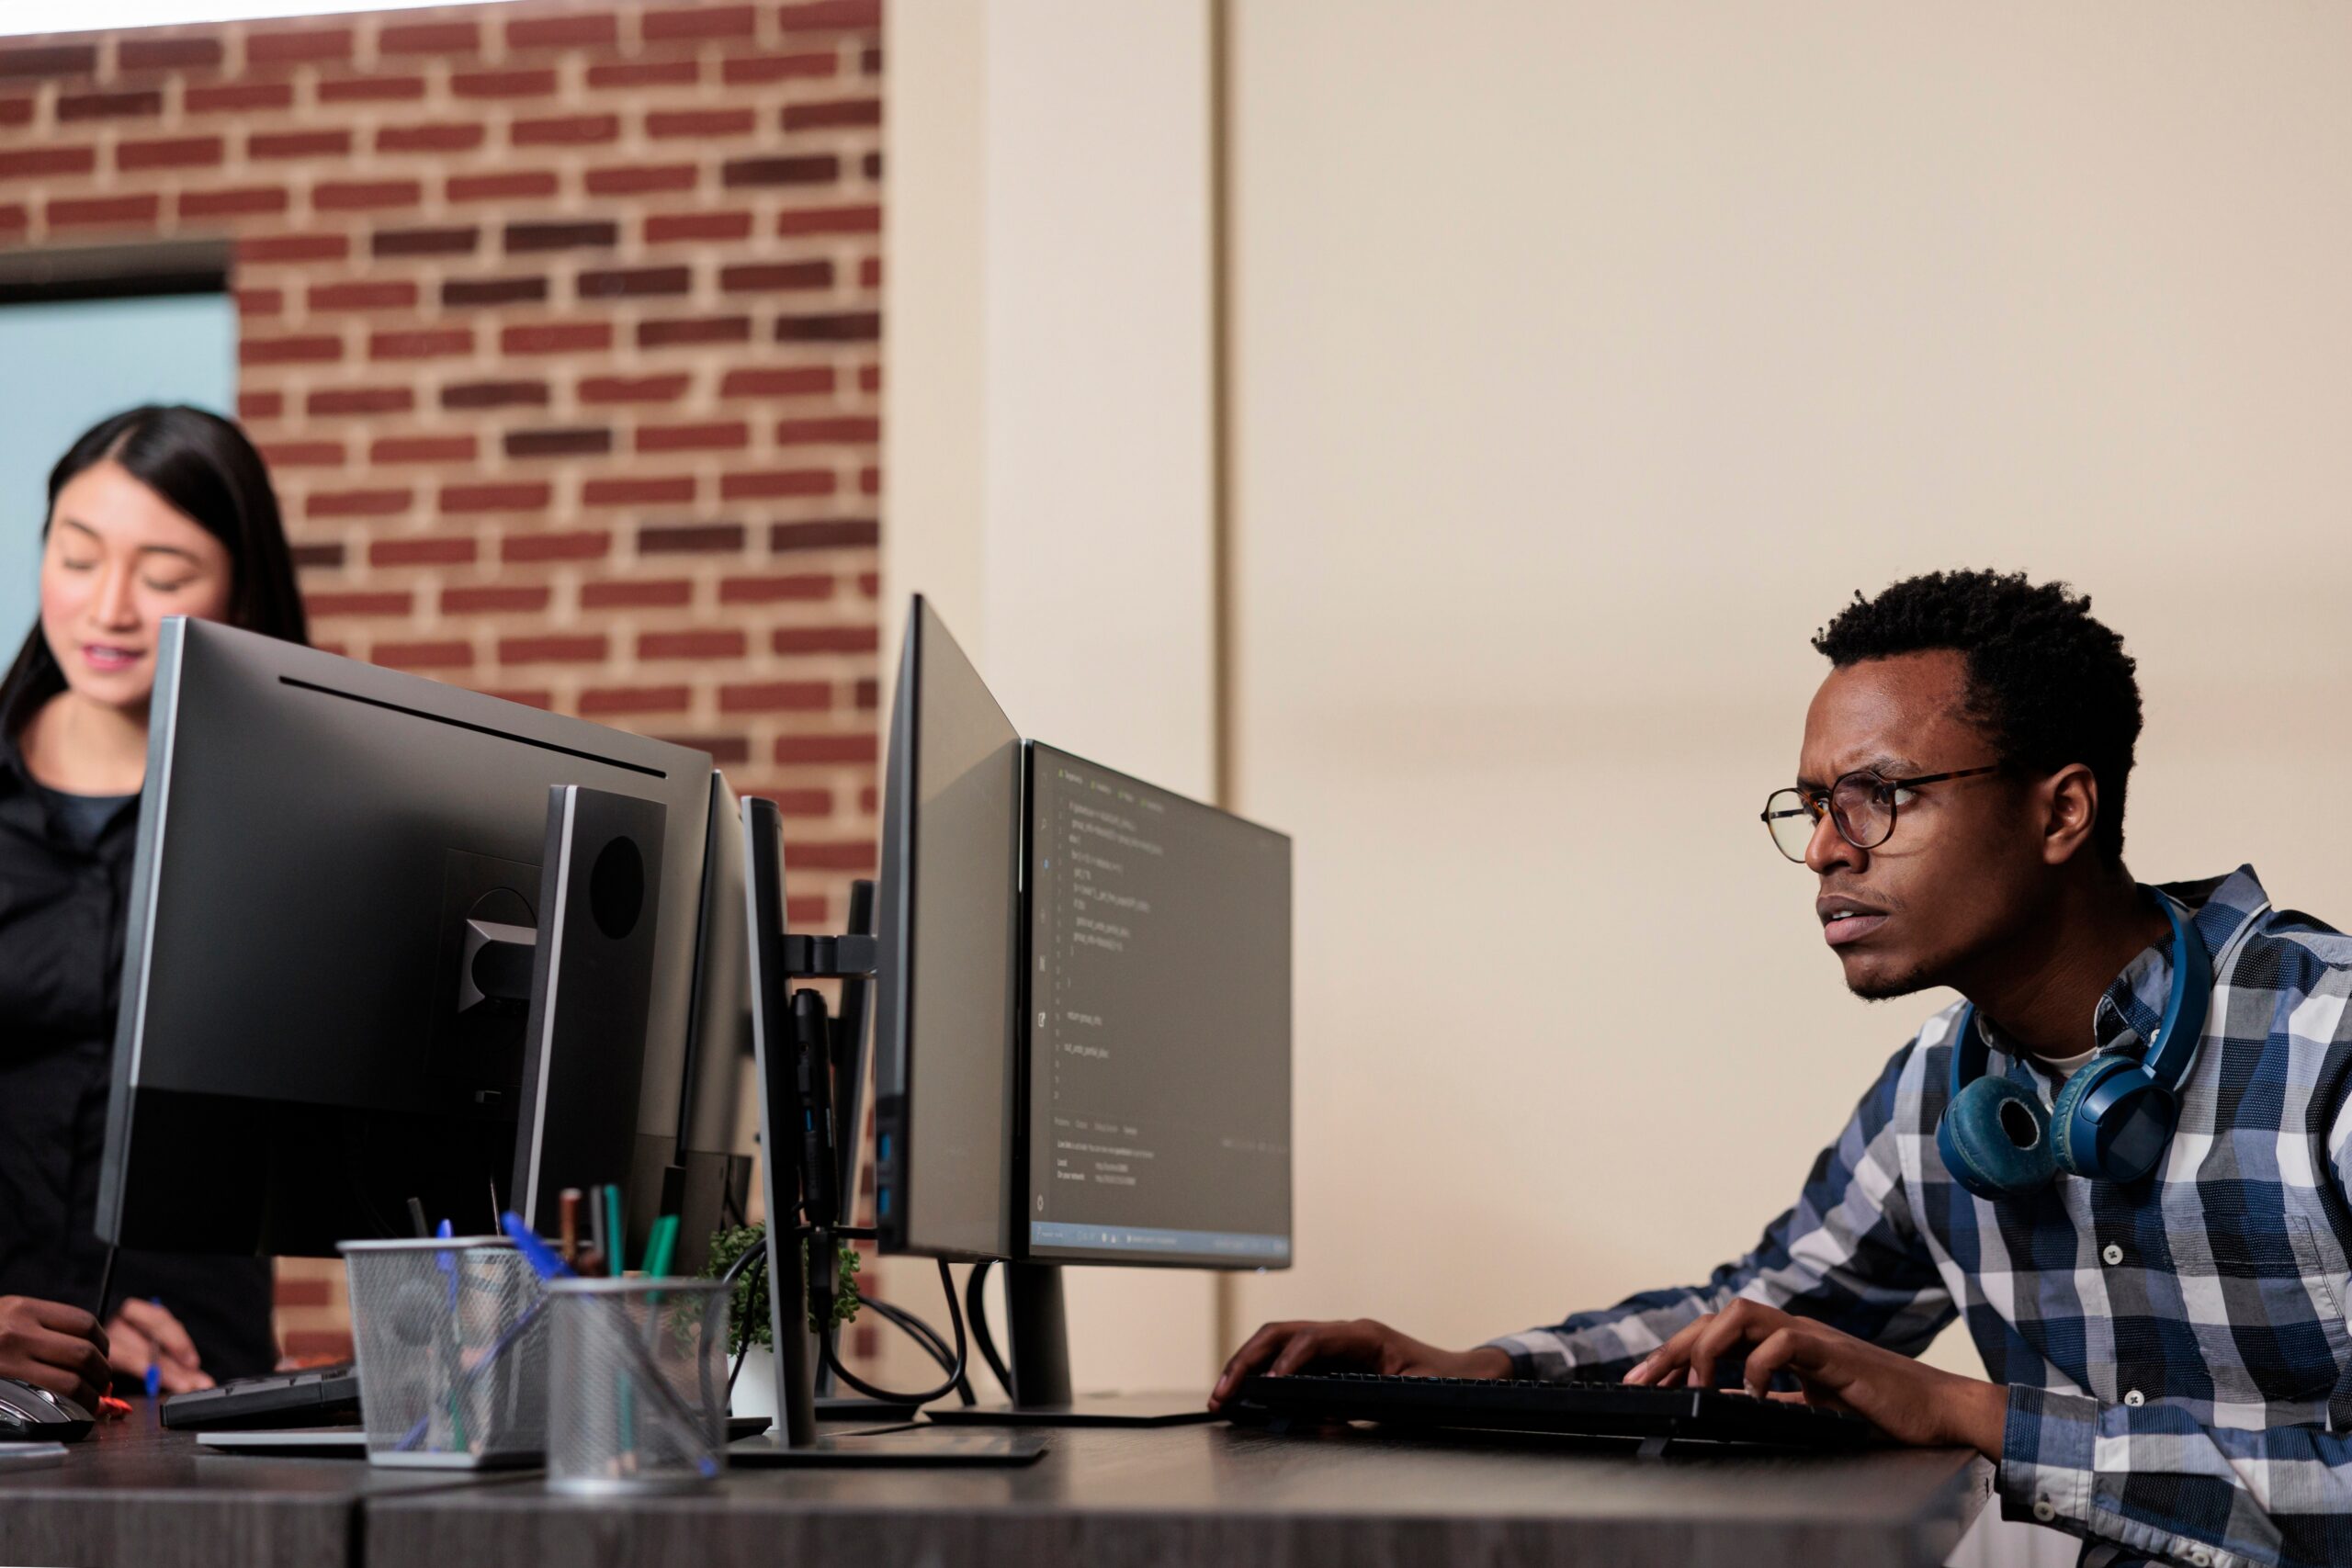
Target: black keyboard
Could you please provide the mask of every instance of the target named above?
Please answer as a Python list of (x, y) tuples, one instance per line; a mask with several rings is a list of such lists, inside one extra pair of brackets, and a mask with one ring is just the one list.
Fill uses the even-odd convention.
[(1279, 1427), (1329, 1421), (1374, 1421), (1399, 1427), (1530, 1432), (1584, 1437), (1721, 1443), (1804, 1450), (1848, 1450), (1876, 1446), (1886, 1440), (1867, 1422), (1843, 1413), (1725, 1391), (1647, 1388), (1601, 1381), (1554, 1382), (1423, 1378), (1340, 1373), (1255, 1377), (1243, 1384), (1227, 1412), (1237, 1419)]
[(335, 1426), (359, 1420), (359, 1389), (355, 1365), (345, 1363), (230, 1381), (213, 1388), (174, 1394), (161, 1401), (161, 1424), (169, 1428)]

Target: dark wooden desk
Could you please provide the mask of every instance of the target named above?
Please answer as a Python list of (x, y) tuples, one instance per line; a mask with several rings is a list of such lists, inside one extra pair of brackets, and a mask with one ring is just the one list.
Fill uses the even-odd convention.
[(482, 1483), (470, 1474), (377, 1469), (359, 1460), (271, 1458), (209, 1453), (187, 1433), (164, 1431), (146, 1402), (135, 1402), (133, 1415), (70, 1447), (62, 1466), (0, 1476), (0, 1562), (138, 1568), (337, 1568), (356, 1561), (360, 1506), (367, 1500)]
[(1071, 1430), (1053, 1434), (1053, 1452), (1029, 1469), (1004, 1472), (736, 1471), (705, 1496), (646, 1499), (623, 1507), (549, 1495), (539, 1483), (369, 1497), (362, 1513), (368, 1568), (535, 1568), (594, 1562), (600, 1568), (856, 1568), (916, 1563), (1049, 1568), (1057, 1563), (1215, 1564), (1219, 1568), (1566, 1564), (1930, 1568), (1944, 1562), (1989, 1489), (1990, 1467), (1968, 1452), (1908, 1450), (1834, 1459), (1643, 1460), (1586, 1445), (1400, 1440), (1360, 1430), (1283, 1438), (1213, 1425), (1139, 1431)]

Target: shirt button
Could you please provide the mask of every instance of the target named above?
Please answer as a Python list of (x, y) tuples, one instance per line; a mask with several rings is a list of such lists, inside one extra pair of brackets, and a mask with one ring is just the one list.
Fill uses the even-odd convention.
[(2122, 1400), (2128, 1406), (2138, 1407), (2144, 1405), (2145, 1397), (2141, 1391), (2134, 1389), (2126, 1392)]
[(2200, 1546), (2189, 1549), (2186, 1554), (2187, 1561), (2195, 1568), (2210, 1568), (2214, 1560), (2211, 1551)]
[(2123, 1260), (2123, 1252), (2120, 1245), (2110, 1243), (2103, 1250), (2101, 1255), (2105, 1263), (2110, 1266), (2120, 1265)]
[(2046, 1498), (2036, 1499), (2031, 1511), (2037, 1521), (2047, 1523), (2054, 1519), (2056, 1516), (2056, 1510), (2052, 1504)]

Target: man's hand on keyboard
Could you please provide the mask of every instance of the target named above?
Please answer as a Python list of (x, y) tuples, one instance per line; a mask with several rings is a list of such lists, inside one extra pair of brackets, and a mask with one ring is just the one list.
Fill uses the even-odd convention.
[(1376, 1321), (1360, 1319), (1341, 1322), (1281, 1322), (1265, 1325), (1231, 1356), (1209, 1398), (1210, 1409), (1220, 1409), (1246, 1378), (1260, 1372), (1280, 1376), (1315, 1369), (1372, 1371), (1385, 1375), (1498, 1379), (1510, 1375), (1510, 1362), (1505, 1351), (1484, 1347), (1465, 1351), (1449, 1351), (1424, 1344)]
[(150, 1363), (158, 1367), (161, 1393), (171, 1394), (214, 1387), (214, 1379), (203, 1371), (194, 1344), (177, 1318), (162, 1304), (136, 1297), (123, 1301), (107, 1326), (110, 1365), (134, 1383), (144, 1378)]
[(2000, 1385), (1940, 1371), (1820, 1324), (1751, 1301), (1738, 1300), (1720, 1314), (1707, 1314), (1688, 1325), (1624, 1376), (1630, 1385), (1713, 1387), (1717, 1360), (1746, 1351), (1744, 1377), (1750, 1393), (1764, 1396), (1775, 1373), (1785, 1371), (1798, 1379), (1805, 1401), (1860, 1415), (1897, 1441), (1922, 1446), (1972, 1446), (1996, 1461), (2001, 1455), (2008, 1391)]

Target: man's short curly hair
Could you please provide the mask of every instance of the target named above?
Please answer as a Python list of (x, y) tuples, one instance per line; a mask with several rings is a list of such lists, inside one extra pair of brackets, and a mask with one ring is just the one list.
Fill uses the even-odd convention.
[(1968, 680), (1968, 716), (1982, 727), (2005, 761), (2043, 773), (2075, 761), (2088, 766), (2098, 782), (2099, 807), (2093, 842), (2109, 863), (2121, 860), (2126, 788), (2143, 717), (2134, 663), (2118, 634), (2090, 615), (2090, 600), (2062, 582), (2031, 584), (2022, 573), (1965, 570), (1933, 572), (1897, 581), (1867, 601), (1860, 595), (1813, 637), (1813, 646), (1838, 668), (1907, 653), (1950, 649), (1964, 656)]

